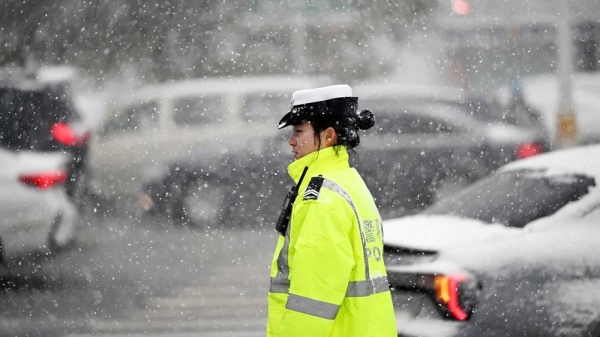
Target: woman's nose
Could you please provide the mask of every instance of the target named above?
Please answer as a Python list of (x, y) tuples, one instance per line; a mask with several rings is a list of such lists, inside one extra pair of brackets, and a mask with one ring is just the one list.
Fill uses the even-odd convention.
[(288, 140), (288, 143), (290, 146), (294, 146), (296, 142), (296, 140), (294, 136), (292, 135), (291, 135)]

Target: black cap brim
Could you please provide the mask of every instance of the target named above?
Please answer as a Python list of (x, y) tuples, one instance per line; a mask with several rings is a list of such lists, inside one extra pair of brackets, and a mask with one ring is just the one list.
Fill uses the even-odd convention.
[(292, 125), (293, 114), (291, 110), (290, 112), (286, 113), (279, 122), (278, 127), (278, 129), (282, 129), (288, 126)]
[(291, 110), (283, 116), (278, 125), (279, 130), (288, 126), (297, 124), (303, 120), (308, 120), (310, 121), (325, 117), (356, 117), (357, 113), (357, 97), (344, 97), (340, 98), (332, 99), (329, 100), (293, 106)]

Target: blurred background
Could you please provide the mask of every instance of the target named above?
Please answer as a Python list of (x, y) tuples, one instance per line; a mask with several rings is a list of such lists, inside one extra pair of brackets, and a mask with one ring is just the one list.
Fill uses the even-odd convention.
[(289, 183), (284, 167), (292, 160), (285, 133), (272, 130), (289, 107), (292, 91), (338, 83), (351, 84), (362, 108), (372, 109), (381, 122), (371, 136), (365, 134), (353, 165), (358, 166), (378, 203), (384, 220), (413, 214), (490, 174), (506, 163), (561, 149), (600, 142), (600, 3), (594, 0), (406, 0), (401, 2), (384, 0), (180, 0), (56, 0), (51, 2), (5, 1), (0, 4), (0, 146), (0, 158), (7, 169), (0, 175), (3, 259), (0, 276), (0, 335), (5, 336), (253, 336), (264, 335), (270, 263), (277, 236), (272, 226)]
[(59, 1), (47, 7), (35, 2), (7, 2), (2, 5), (2, 41), (1, 64), (25, 66), (66, 64), (79, 67), (95, 86), (102, 87), (113, 81), (131, 82), (135, 84), (157, 82), (187, 78), (257, 74), (326, 74), (350, 83), (379, 77), (409, 82), (448, 83), (467, 87), (472, 90), (487, 91), (525, 76), (557, 71), (558, 67), (561, 25), (568, 21), (573, 70), (592, 71), (598, 67), (597, 26), (599, 5), (592, 1), (501, 1), (492, 3), (478, 0), (434, 1), (411, 0), (398, 3), (383, 1), (322, 0), (277, 2), (255, 0), (251, 1), (157, 1), (153, 2), (117, 1)]
[(598, 4), (590, 0), (565, 1), (487, 2), (476, 0), (429, 1), (413, 0), (397, 3), (386, 1), (248, 1), (158, 1), (154, 2), (114, 1), (60, 1), (50, 6), (41, 6), (33, 1), (3, 3), (0, 65), (30, 68), (45, 65), (66, 65), (77, 67), (90, 87), (112, 95), (144, 84), (192, 78), (244, 76), (262, 74), (324, 75), (352, 85), (366, 81), (444, 84), (461, 87), (471, 92), (490, 96), (498, 88), (537, 74), (560, 74), (560, 89), (552, 100), (571, 106), (569, 76), (564, 75), (573, 72), (594, 72), (598, 66)]

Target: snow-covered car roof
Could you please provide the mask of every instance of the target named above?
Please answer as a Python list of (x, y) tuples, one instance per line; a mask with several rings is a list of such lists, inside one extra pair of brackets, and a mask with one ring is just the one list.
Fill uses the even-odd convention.
[[(489, 223), (456, 214), (427, 214), (428, 210), (423, 213), (395, 219), (384, 220), (385, 244), (392, 247), (402, 247), (408, 249), (437, 252), (463, 244), (493, 242), (510, 238), (521, 235), (523, 230), (497, 223), (499, 214), (494, 214), (494, 223)], [(498, 173), (508, 172), (516, 170), (532, 170), (531, 175), (553, 176), (559, 179), (574, 179), (573, 175), (584, 175), (594, 179), (596, 187), (590, 187), (589, 192), (576, 202), (568, 203), (550, 216), (542, 216), (527, 223), (526, 229), (549, 226), (548, 218), (561, 224), (580, 218), (600, 204), (600, 190), (597, 186), (600, 181), (600, 145), (590, 145), (551, 152), (510, 163), (500, 168)], [(521, 218), (524, 214), (519, 213)], [(457, 200), (456, 205), (460, 205)]]
[[(549, 252), (548, 247), (552, 247), (551, 251), (556, 252), (552, 257), (553, 267), (559, 270), (566, 267), (561, 261), (568, 261), (571, 265), (577, 256), (587, 256), (594, 257), (600, 254), (600, 249), (598, 243), (598, 236), (600, 232), (600, 225), (595, 217), (600, 217), (600, 205), (596, 204), (596, 208), (581, 219), (575, 218), (566, 223), (553, 218), (541, 219), (548, 225), (532, 227), (528, 230), (524, 230), (521, 235), (512, 237), (508, 240), (497, 240), (483, 244), (478, 242), (474, 244), (447, 250), (441, 253), (440, 261), (458, 261), (465, 267), (477, 269), (491, 269), (511, 267), (513, 261), (518, 261), (523, 267), (534, 266), (549, 258), (548, 254), (543, 254), (539, 252)], [(600, 193), (595, 193), (596, 202)], [(582, 264), (587, 263), (583, 259)], [(476, 250), (477, 254), (473, 254)]]
[[(521, 234), (508, 237), (498, 237), (493, 240), (487, 240), (458, 243), (439, 252), (438, 257), (430, 262), (408, 265), (390, 265), (388, 269), (397, 272), (430, 273), (453, 273), (466, 270), (473, 271), (489, 271), (494, 274), (500, 275), (503, 270), (516, 268), (525, 270), (543, 267), (546, 273), (568, 273), (568, 271), (585, 270), (589, 265), (590, 259), (594, 260), (600, 253), (600, 246), (597, 241), (600, 234), (600, 224), (598, 220), (600, 216), (600, 189), (596, 189), (586, 199), (587, 212), (578, 218), (569, 217), (568, 221), (560, 217), (545, 218), (538, 220), (539, 226), (529, 226), (519, 232)], [(518, 260), (518, 267), (514, 265)]]
[(386, 245), (428, 251), (438, 251), (442, 249), (474, 241), (484, 241), (495, 240), (499, 237), (504, 237), (514, 235), (522, 229), (509, 227), (499, 224), (489, 224), (479, 220), (448, 215), (414, 215), (414, 216), (392, 219), (383, 221), (384, 225), (384, 241)]
[[(600, 188), (594, 186), (587, 195), (575, 203), (568, 204), (551, 216), (538, 219), (522, 229), (510, 231), (519, 235), (511, 235), (492, 224), (481, 225), (478, 230), (476, 220), (466, 219), (463, 227), (469, 230), (468, 236), (476, 236), (485, 228), (484, 232), (490, 231), (499, 231), (493, 240), (485, 239), (486, 235), (480, 236), (481, 240), (465, 240), (444, 245), (445, 249), (440, 257), (444, 269), (448, 267), (447, 261), (459, 261), (466, 266), (478, 268), (510, 266), (510, 262), (519, 259), (524, 265), (533, 264), (546, 257), (537, 255), (536, 251), (545, 251), (547, 247), (552, 247), (553, 251), (560, 252), (560, 256), (567, 258), (577, 254), (591, 253), (590, 246), (599, 247), (594, 249), (600, 254), (600, 245), (597, 244), (600, 230)], [(448, 221), (452, 218), (440, 217), (440, 220)], [(514, 252), (516, 246), (520, 248), (519, 252)], [(482, 258), (486, 253), (489, 259)], [(492, 258), (496, 253), (498, 258)], [(523, 254), (524, 249), (529, 253)], [(478, 254), (471, 254), (476, 250)], [(442, 236), (446, 235), (441, 231)], [(431, 230), (427, 233), (431, 234)]]

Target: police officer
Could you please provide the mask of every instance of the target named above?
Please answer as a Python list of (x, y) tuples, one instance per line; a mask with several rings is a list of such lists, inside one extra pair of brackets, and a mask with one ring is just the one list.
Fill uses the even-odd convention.
[[(286, 216), (284, 210), (278, 224), (279, 237), (272, 263), (268, 307), (267, 335), (284, 337), (303, 336), (385, 337), (397, 336), (395, 317), (382, 252), (382, 221), (372, 196), (358, 172), (349, 166), (348, 150), (360, 144), (358, 129), (366, 130), (374, 125), (374, 116), (367, 110), (357, 113), (357, 97), (353, 97), (351, 88), (345, 84), (293, 92), (292, 109), (280, 120), (279, 129), (292, 125), (293, 129), (289, 142), (295, 159), (288, 167), (289, 174), (297, 184), (289, 204), (290, 216)], [(304, 172), (306, 179), (299, 178)]]

